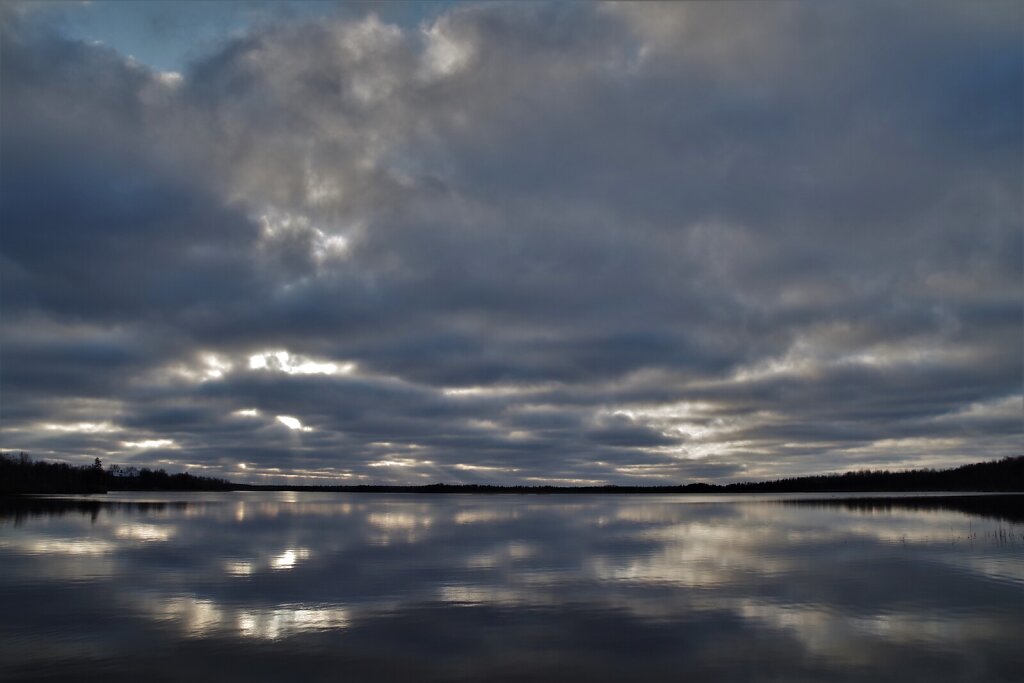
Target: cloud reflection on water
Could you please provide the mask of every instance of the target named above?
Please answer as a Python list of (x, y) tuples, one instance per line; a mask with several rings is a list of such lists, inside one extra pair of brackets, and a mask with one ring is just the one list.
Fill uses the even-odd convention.
[[(1011, 663), (1022, 663), (1015, 637), (1024, 626), (1024, 527), (1016, 523), (941, 509), (871, 510), (847, 507), (791, 506), (753, 499), (740, 503), (713, 497), (447, 497), (291, 494), (197, 496), (190, 506), (132, 511), (123, 493), (108, 513), (2, 519), (0, 592), (12, 610), (38, 616), (38, 638), (71, 640), (82, 623), (94, 623), (101, 639), (115, 636), (125, 623), (162, 637), (241, 644), (253, 640), (280, 642), (319, 636), (302, 647), (326, 653), (388, 641), (401, 653), (413, 636), (439, 639), (437, 660), (455, 644), (470, 657), (483, 645), (483, 631), (523, 644), (517, 624), (540, 630), (565, 621), (551, 647), (577, 653), (606, 629), (645, 633), (648, 655), (690, 666), (739, 667), (746, 654), (720, 660), (712, 652), (735, 639), (760, 639), (774, 668), (790, 675), (823, 675), (852, 665), (877, 673), (893, 665), (894, 648), (912, 661), (965, 665), (968, 657), (981, 662), (992, 681)], [(35, 598), (44, 589), (67, 589), (64, 622), (47, 621)], [(694, 631), (720, 634), (701, 651), (677, 651), (668, 644)], [(13, 664), (31, 659), (16, 647), (12, 626), (0, 627), (0, 656)], [(471, 610), (474, 617), (456, 617), (450, 609)]]

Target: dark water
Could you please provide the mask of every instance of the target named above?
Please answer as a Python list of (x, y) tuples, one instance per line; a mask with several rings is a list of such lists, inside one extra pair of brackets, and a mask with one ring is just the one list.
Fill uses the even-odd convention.
[(0, 680), (200, 681), (355, 680), (763, 681), (1024, 681), (1024, 527), (1020, 497), (964, 506), (953, 499), (813, 503), (719, 496), (425, 496), (357, 494), (235, 493), (227, 494), (131, 494), (0, 503)]

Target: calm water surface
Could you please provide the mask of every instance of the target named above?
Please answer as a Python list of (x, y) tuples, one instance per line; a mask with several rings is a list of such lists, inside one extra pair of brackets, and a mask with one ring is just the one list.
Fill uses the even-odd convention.
[(710, 496), (513, 496), (262, 493), (190, 494), (138, 493), (0, 504), (0, 680), (416, 680), (549, 680), (1024, 681), (1024, 524), (1019, 496), (990, 505), (914, 501), (812, 503), (774, 498)]

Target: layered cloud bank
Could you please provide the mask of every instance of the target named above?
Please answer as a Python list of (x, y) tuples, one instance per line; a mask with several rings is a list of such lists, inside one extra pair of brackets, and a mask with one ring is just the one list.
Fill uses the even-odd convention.
[(0, 445), (42, 457), (181, 467), (242, 481), (650, 483), (785, 476), (863, 467), (943, 466), (1019, 453), (1022, 434), (1022, 12), (1018, 3), (470, 4), (415, 23), (392, 23), (377, 16), (279, 20), (224, 35), (180, 72), (161, 71), (105, 45), (69, 38), (50, 14), (22, 5), (2, 11), (0, 115), (2, 337), (0, 341)]

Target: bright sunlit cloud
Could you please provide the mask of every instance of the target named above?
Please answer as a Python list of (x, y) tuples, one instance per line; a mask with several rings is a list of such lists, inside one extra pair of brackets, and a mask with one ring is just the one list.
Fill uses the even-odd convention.
[(251, 355), (248, 361), (249, 368), (255, 370), (267, 370), (299, 375), (320, 374), (330, 375), (351, 373), (355, 367), (355, 363), (339, 363), (315, 360), (301, 355), (294, 355), (284, 349), (275, 351), (268, 351)]
[(131, 449), (164, 449), (177, 448), (178, 446), (173, 439), (148, 439), (137, 441), (125, 441), (121, 442), (123, 447)]
[(41, 428), (48, 431), (94, 434), (95, 433), (108, 433), (122, 431), (120, 427), (109, 422), (81, 422), (77, 423), (65, 424), (50, 423), (42, 424)]
[(289, 429), (296, 431), (312, 431), (312, 427), (305, 427), (300, 420), (294, 417), (286, 415), (278, 415), (275, 419)]
[(433, 465), (433, 461), (427, 460), (419, 460), (412, 458), (407, 458), (395, 457), (397, 458), (384, 459), (367, 463), (368, 467), (387, 467), (412, 468)]

